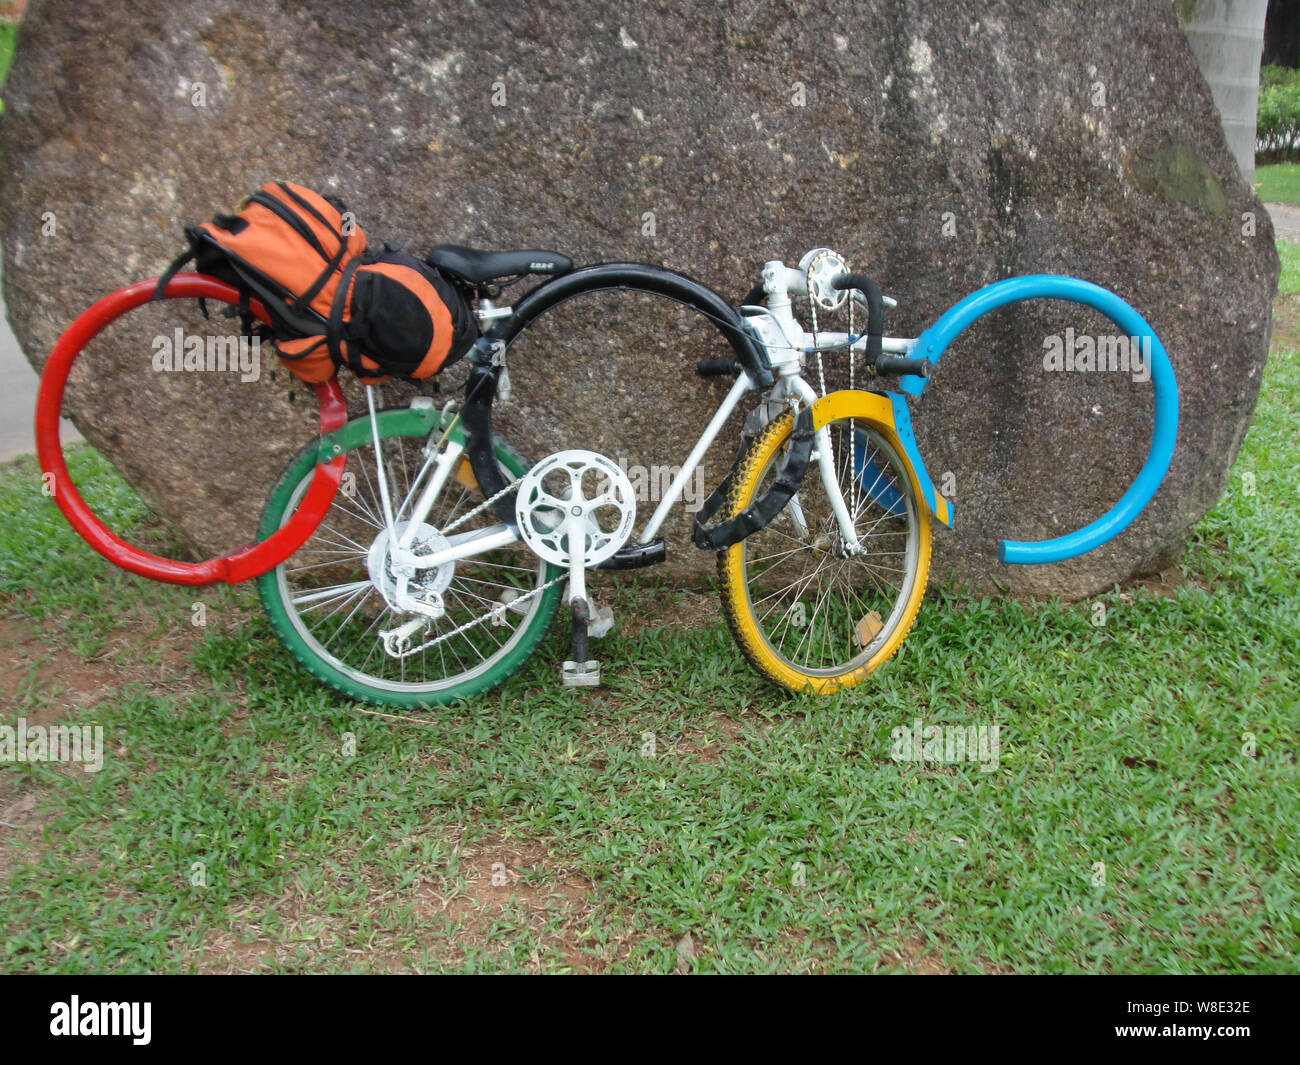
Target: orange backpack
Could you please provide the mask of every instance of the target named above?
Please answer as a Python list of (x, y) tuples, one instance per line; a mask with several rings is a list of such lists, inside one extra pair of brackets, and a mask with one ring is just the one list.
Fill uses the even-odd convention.
[(310, 383), (325, 381), (346, 364), (364, 383), (375, 383), (392, 375), (414, 380), (428, 378), (465, 355), (479, 333), (466, 296), (432, 266), (400, 251), (368, 252), (365, 234), (342, 202), (286, 181), (264, 183), (233, 215), (216, 215), (212, 222), (186, 228), (190, 249), (174, 262), (159, 283), (159, 290), (191, 258), (199, 271), (236, 286), (246, 299), (254, 296), (267, 308), (276, 353), (295, 375)]

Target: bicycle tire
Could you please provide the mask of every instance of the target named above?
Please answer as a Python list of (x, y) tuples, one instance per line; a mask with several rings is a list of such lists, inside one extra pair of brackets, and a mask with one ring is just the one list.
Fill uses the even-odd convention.
[[(296, 555), (258, 579), (258, 590), (272, 627), (294, 659), (317, 678), (347, 696), (382, 706), (412, 709), (433, 707), (474, 696), (503, 682), (524, 663), (544, 637), (555, 614), (562, 589), (560, 582), (546, 587), (495, 653), (466, 670), (413, 683), (394, 679), (383, 670), (367, 673), (322, 642), (294, 605), (288, 576), (316, 540), (315, 535)], [(318, 461), (322, 442), (314, 440), (291, 461), (268, 498), (260, 525), (263, 532), (276, 527), (292, 509), (293, 501)], [(431, 429), (429, 418), (437, 419), (435, 412), (423, 412), (423, 422), (410, 410), (390, 410), (378, 414), (381, 442), (396, 438), (422, 443)], [(354, 419), (332, 437), (342, 452), (360, 460), (354, 474), (368, 477), (365, 464), (373, 462), (372, 444), (369, 416)], [(526, 472), (529, 464), (506, 442), (498, 438), (495, 444), (496, 459), (511, 478)], [(560, 569), (538, 560), (520, 544), (516, 553), (536, 563), (529, 569), (535, 576), (534, 586), (544, 586), (562, 573)], [(336, 525), (331, 525), (334, 507), (321, 524), (325, 536), (337, 535)], [(481, 500), (475, 483), (465, 507), (469, 510)], [(456, 484), (465, 489), (465, 481), (451, 478), (443, 495), (448, 496)], [(377, 652), (379, 665), (391, 665), (381, 645)], [(335, 506), (350, 507), (353, 498), (341, 495)], [(456, 563), (457, 570), (480, 561), (478, 557)], [(379, 640), (372, 624), (367, 639)], [(365, 566), (354, 558), (351, 565), (359, 571)], [(445, 497), (436, 504), (446, 512)], [(502, 611), (503, 622), (509, 624), (508, 611)], [(372, 588), (370, 595), (378, 599), (379, 593)]]
[[(858, 684), (897, 652), (916, 619), (928, 579), (932, 527), (918, 479), (893, 429), (871, 415), (867, 394), (846, 389), (819, 400), (814, 409), (814, 424), (850, 434), (852, 465), (840, 461), (838, 475), (843, 489), (845, 471), (862, 486), (854, 507), (854, 532), (880, 549), (903, 535), (903, 572), (892, 592), (881, 575), (888, 566), (870, 561), (872, 556), (835, 558), (834, 540), (839, 531), (828, 506), (815, 506), (825, 494), (816, 465), (810, 466), (796, 499), (766, 527), (717, 555), (722, 609), (738, 647), (758, 672), (784, 688), (825, 694)], [(741, 459), (720, 516), (723, 521), (742, 511), (760, 496), (765, 481), (779, 468), (782, 451), (792, 432), (793, 418), (789, 411), (771, 421)], [(776, 595), (778, 601), (767, 609), (755, 607), (756, 584), (781, 567), (781, 581), (799, 560), (817, 560), (815, 570), (756, 600), (759, 604)], [(814, 646), (845, 646), (845, 640), (859, 641), (860, 650), (841, 659), (812, 661)], [(804, 512), (818, 515), (801, 539), (791, 510), (796, 503)], [(874, 592), (859, 592), (851, 581), (876, 565)], [(760, 571), (766, 549), (779, 541), (785, 554)], [(841, 582), (848, 592), (841, 610), (829, 599)], [(880, 471), (868, 486), (868, 461)], [(807, 601), (812, 600), (811, 618), (807, 616)], [(794, 629), (802, 633), (791, 645)], [(777, 605), (785, 608), (774, 618)]]

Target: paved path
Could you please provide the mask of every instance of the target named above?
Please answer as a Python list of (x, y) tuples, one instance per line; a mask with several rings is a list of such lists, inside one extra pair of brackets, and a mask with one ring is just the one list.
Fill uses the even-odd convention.
[[(22, 454), (35, 453), (34, 419), (38, 382), (38, 377), (24, 356), (10, 327), (3, 299), (3, 288), (0, 282), (0, 463)], [(64, 420), (61, 437), (65, 444), (81, 438), (69, 421)], [(0, 252), (0, 268), (3, 264), (3, 254)]]
[(0, 287), (0, 461), (5, 461), (18, 455), (34, 451), (34, 415), (38, 378), (26, 360), (10, 327)]
[(1292, 242), (1300, 242), (1300, 207), (1284, 204), (1266, 203), (1265, 206), (1273, 220), (1276, 238)]

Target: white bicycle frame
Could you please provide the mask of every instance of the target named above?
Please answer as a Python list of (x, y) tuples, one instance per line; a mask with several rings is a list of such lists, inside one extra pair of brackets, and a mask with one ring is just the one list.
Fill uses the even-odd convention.
[[(378, 476), (391, 549), (390, 560), (399, 577), (399, 590), (416, 571), (436, 568), (450, 562), (483, 554), (519, 541), (519, 535), (503, 522), (449, 539), (450, 546), (430, 554), (416, 555), (408, 549), (418, 528), (422, 525), (465, 451), (462, 444), (449, 440), (443, 448), (426, 444), (426, 460), (394, 517), (376, 422), (373, 386), (367, 386)], [(794, 413), (819, 397), (801, 375), (806, 351), (815, 345), (848, 351), (850, 334), (829, 332), (807, 333), (793, 315), (791, 295), (807, 297), (806, 273), (774, 260), (765, 265), (763, 276), (767, 307), (747, 306), (741, 311), (760, 334), (777, 381), (769, 393), (769, 400), (788, 403)], [(703, 457), (745, 395), (757, 387), (748, 374), (741, 372), (694, 446), (638, 538), (640, 544), (649, 544), (658, 534), (671, 509), (678, 502)], [(844, 543), (851, 554), (861, 549), (837, 476), (829, 428), (817, 428), (810, 462), (816, 461)], [(883, 352), (906, 355), (913, 350), (917, 340), (885, 337), (881, 339)], [(799, 527), (804, 526), (797, 494), (787, 504)], [(852, 343), (854, 353), (865, 353), (867, 341), (864, 335)], [(410, 505), (410, 513), (400, 534), (395, 529)], [(427, 474), (428, 479), (412, 507), (412, 500)], [(885, 297), (887, 306), (896, 302)]]

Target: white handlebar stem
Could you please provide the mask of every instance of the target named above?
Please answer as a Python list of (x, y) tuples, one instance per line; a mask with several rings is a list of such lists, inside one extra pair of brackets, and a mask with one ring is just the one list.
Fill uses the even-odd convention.
[(807, 277), (803, 271), (788, 267), (778, 259), (766, 263), (763, 272), (764, 289), (769, 298), (769, 306), (778, 306), (789, 301), (791, 295), (807, 297)]
[[(772, 260), (765, 264), (762, 276), (765, 290), (769, 298), (769, 306), (773, 306), (772, 301), (774, 297), (778, 306), (792, 295), (807, 298), (807, 275), (803, 270), (786, 266), (781, 260)], [(865, 296), (854, 289), (850, 296), (865, 307), (866, 303)], [(897, 306), (897, 301), (886, 295), (882, 295), (883, 304), (891, 309)]]

